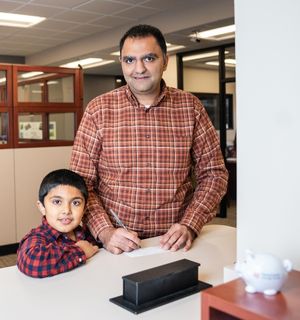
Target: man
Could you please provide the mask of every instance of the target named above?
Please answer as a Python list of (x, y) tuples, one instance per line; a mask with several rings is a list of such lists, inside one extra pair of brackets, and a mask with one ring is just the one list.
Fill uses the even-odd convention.
[[(198, 235), (203, 225), (213, 218), (227, 187), (227, 173), (219, 146), (219, 139), (200, 101), (192, 95), (177, 89), (167, 87), (161, 77), (167, 67), (168, 61), (165, 39), (158, 28), (147, 25), (137, 25), (128, 30), (120, 41), (120, 61), (127, 85), (97, 97), (89, 103), (83, 117), (75, 139), (70, 167), (85, 178), (89, 191), (88, 210), (85, 221), (94, 237), (101, 241), (106, 249), (115, 254), (139, 248), (140, 239), (161, 235), (160, 244), (165, 249), (175, 251), (182, 247), (187, 250), (191, 247), (193, 239)], [(113, 216), (114, 212), (127, 228), (119, 228)], [(195, 191), (191, 180), (192, 172), (197, 180)]]

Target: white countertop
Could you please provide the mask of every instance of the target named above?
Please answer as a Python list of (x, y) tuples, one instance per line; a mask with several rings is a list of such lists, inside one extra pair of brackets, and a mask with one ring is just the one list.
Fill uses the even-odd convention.
[[(192, 248), (187, 252), (180, 251), (172, 253), (168, 251), (164, 253), (139, 257), (130, 257), (124, 254), (120, 255), (113, 255), (102, 249), (84, 265), (69, 272), (48, 278), (36, 279), (25, 276), (15, 267), (11, 267), (0, 269), (0, 308), (1, 318), (8, 320), (26, 319), (61, 320), (103, 319), (107, 320), (148, 319), (154, 320), (159, 319), (163, 320), (170, 319), (200, 319), (200, 294), (198, 293), (140, 314), (136, 315), (110, 302), (109, 298), (122, 295), (122, 276), (182, 259), (188, 259), (200, 263), (199, 272), (199, 280), (215, 285), (223, 282), (223, 267), (235, 263), (236, 253), (236, 228), (220, 225), (207, 225), (203, 229), (199, 237), (195, 240)], [(143, 247), (158, 245), (158, 237), (141, 241)]]

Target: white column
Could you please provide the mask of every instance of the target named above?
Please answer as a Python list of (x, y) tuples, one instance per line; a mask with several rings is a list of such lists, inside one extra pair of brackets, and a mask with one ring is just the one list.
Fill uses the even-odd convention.
[(300, 1), (296, 0), (235, 0), (236, 46), (237, 71), (236, 75), (237, 95), (237, 146), (238, 150), (237, 187), (237, 222), (238, 232), (237, 243), (238, 259), (243, 258), (246, 247), (261, 252), (270, 252), (282, 258), (290, 258), (294, 264), (295, 269), (300, 270), (300, 120), (300, 42), (299, 38), (300, 22)]

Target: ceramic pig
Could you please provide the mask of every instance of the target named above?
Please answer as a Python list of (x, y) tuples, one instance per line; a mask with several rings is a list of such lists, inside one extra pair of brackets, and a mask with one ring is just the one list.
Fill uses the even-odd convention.
[(261, 292), (267, 295), (273, 295), (277, 293), (281, 288), (284, 282), (288, 272), (292, 270), (292, 265), (291, 261), (287, 260), (282, 261), (278, 258), (270, 254), (256, 254), (249, 250), (246, 250), (246, 258), (244, 262), (238, 262), (235, 267), (235, 268), (244, 280), (246, 284), (245, 290), (249, 293)]

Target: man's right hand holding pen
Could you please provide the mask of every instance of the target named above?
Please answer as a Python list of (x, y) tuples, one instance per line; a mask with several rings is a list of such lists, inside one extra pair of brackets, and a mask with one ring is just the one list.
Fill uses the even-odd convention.
[(109, 211), (114, 217), (116, 221), (120, 226), (120, 228), (108, 227), (103, 230), (98, 237), (101, 242), (102, 242), (105, 249), (114, 254), (120, 254), (124, 252), (129, 252), (139, 248), (141, 241), (138, 236), (136, 232), (129, 230), (127, 228), (119, 218), (116, 213), (112, 210)]

